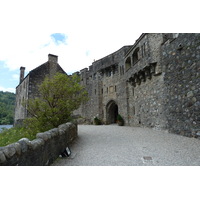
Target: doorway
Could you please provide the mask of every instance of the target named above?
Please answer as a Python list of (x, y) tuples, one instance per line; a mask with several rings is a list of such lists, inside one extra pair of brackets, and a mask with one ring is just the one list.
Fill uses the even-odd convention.
[(117, 119), (118, 111), (118, 106), (115, 101), (112, 100), (107, 104), (106, 109), (106, 118), (107, 124), (111, 124), (116, 123)]

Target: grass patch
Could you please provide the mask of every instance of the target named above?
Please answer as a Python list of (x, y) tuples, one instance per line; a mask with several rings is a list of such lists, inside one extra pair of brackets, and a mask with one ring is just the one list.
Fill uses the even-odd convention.
[(21, 139), (22, 138), (29, 138), (27, 139), (32, 140), (36, 138), (36, 134), (31, 134), (33, 133), (28, 132), (28, 130), (23, 127), (12, 127), (14, 128), (7, 129), (3, 129), (3, 130), (0, 134), (0, 147), (5, 146), (9, 144), (14, 143)]

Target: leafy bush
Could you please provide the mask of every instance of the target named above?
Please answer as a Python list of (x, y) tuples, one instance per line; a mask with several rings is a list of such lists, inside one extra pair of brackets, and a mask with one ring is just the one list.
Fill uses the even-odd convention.
[(118, 114), (117, 117), (117, 122), (119, 126), (123, 126), (124, 124), (124, 120), (120, 114)]
[(0, 125), (11, 124), (13, 124), (14, 120), (14, 114), (15, 98), (15, 94), (13, 93), (0, 91)]
[(70, 76), (64, 75), (66, 74), (57, 73), (53, 78), (46, 77), (43, 83), (39, 87), (39, 94), (40, 96), (34, 99), (31, 99), (23, 105), (26, 106), (30, 116), (30, 118), (25, 119), (24, 123), (28, 131), (28, 132), (32, 133), (32, 129), (35, 132), (41, 132), (46, 131), (50, 129), (58, 127), (59, 125), (67, 122), (71, 120), (71, 116), (74, 110), (78, 109), (81, 104), (82, 103), (88, 100), (88, 96), (86, 90), (79, 84), (80, 80), (77, 75)]
[(94, 124), (97, 125), (101, 125), (102, 124), (100, 119), (96, 117), (94, 119)]
[(23, 127), (12, 127), (14, 128), (6, 129), (7, 128), (3, 129), (3, 130), (0, 134), (0, 146), (5, 146), (9, 144), (14, 143), (21, 139), (22, 138), (29, 138), (27, 139), (31, 140), (35, 139), (35, 135), (37, 134), (31, 134)]

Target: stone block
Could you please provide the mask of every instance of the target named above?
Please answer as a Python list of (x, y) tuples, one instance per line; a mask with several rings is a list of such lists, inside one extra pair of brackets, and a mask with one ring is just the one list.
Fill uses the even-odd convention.
[(5, 154), (6, 158), (8, 158), (8, 159), (12, 157), (14, 154), (15, 156), (16, 150), (13, 146), (14, 145), (8, 145), (4, 147), (3, 153)]
[(31, 146), (33, 150), (34, 150), (40, 147), (41, 145), (42, 147), (45, 143), (43, 139), (42, 138), (38, 138), (32, 141), (31, 142)]
[(31, 145), (30, 140), (27, 139), (27, 138), (23, 138), (21, 139), (16, 143), (19, 143), (20, 144), (22, 153), (27, 152), (28, 149)]
[(36, 138), (40, 138), (44, 140), (45, 141), (46, 141), (51, 138), (50, 137), (46, 132), (42, 132), (44, 133), (37, 133)]
[(0, 151), (0, 164), (7, 162), (6, 161), (6, 157), (3, 151)]
[(58, 136), (59, 135), (59, 131), (58, 128), (55, 128), (48, 131), (51, 133), (52, 137)]
[(59, 136), (60, 135), (66, 134), (64, 133), (69, 129), (70, 125), (70, 123), (65, 123), (67, 124), (63, 124), (58, 127), (59, 132)]

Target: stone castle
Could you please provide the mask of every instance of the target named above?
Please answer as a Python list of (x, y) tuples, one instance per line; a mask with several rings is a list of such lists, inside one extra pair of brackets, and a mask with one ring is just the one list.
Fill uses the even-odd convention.
[[(99, 60), (93, 62), (89, 68), (82, 69), (80, 72), (75, 72), (81, 77), (81, 84), (85, 86), (89, 94), (90, 100), (79, 108), (75, 113), (83, 118), (86, 123), (91, 123), (96, 116), (106, 124), (111, 124), (116, 122), (117, 115), (120, 114), (124, 119), (126, 125), (133, 126), (149, 127), (169, 130), (171, 132), (188, 136), (196, 136), (200, 135), (200, 34), (194, 33), (154, 33), (142, 34), (133, 45), (123, 47), (117, 51)], [(33, 70), (24, 79), (23, 74), (24, 68), (21, 68), (20, 84), (16, 89), (16, 99), (15, 122), (20, 121), (27, 117), (26, 111), (21, 104), (22, 99), (33, 98), (37, 93), (37, 84), (40, 83), (47, 74), (52, 74), (58, 71), (65, 73), (57, 63), (57, 57), (50, 54), (48, 62)]]

